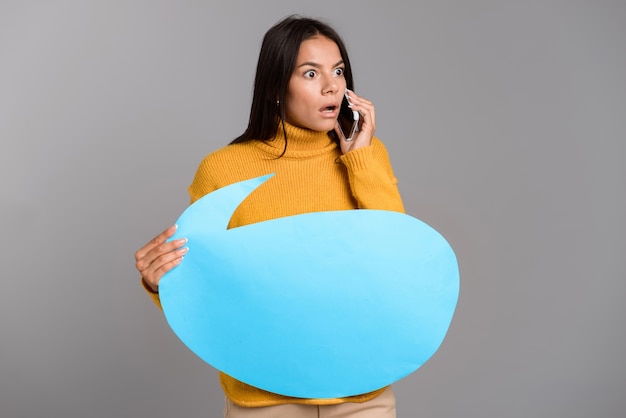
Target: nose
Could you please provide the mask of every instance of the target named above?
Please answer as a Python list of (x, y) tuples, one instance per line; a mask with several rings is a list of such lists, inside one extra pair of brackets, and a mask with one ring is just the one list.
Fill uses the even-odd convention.
[(338, 85), (337, 80), (333, 77), (328, 77), (325, 81), (325, 82), (322, 89), (322, 93), (323, 95), (332, 94), (338, 91)]

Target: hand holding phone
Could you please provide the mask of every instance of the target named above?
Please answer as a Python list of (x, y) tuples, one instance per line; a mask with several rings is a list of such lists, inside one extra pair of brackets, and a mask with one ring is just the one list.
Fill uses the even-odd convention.
[(346, 90), (342, 103), (340, 111), (335, 128), (335, 132), (339, 139), (339, 143), (342, 153), (346, 153), (370, 145), (376, 128), (375, 123), (375, 107), (372, 102), (356, 94), (350, 90)]

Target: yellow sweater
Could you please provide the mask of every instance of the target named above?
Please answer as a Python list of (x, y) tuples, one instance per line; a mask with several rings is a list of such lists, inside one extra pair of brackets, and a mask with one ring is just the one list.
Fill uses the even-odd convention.
[[(286, 124), (288, 144), (285, 154), (281, 156), (285, 143), (281, 128), (274, 140), (268, 142), (254, 141), (226, 146), (206, 156), (201, 163), (189, 188), (192, 203), (212, 191), (236, 182), (271, 173), (277, 173), (249, 195), (235, 211), (230, 221), (229, 228), (302, 213), (363, 208), (405, 212), (386, 149), (376, 137), (371, 145), (342, 155), (340, 148), (326, 133), (307, 130)], [(225, 393), (232, 402), (241, 406), (252, 407), (291, 403), (326, 405), (347, 402), (363, 402), (378, 396), (385, 388), (365, 394), (345, 398), (321, 399), (306, 399), (287, 397), (262, 390), (239, 381), (221, 372), (220, 381)], [(154, 302), (160, 307), (158, 294), (151, 293)]]

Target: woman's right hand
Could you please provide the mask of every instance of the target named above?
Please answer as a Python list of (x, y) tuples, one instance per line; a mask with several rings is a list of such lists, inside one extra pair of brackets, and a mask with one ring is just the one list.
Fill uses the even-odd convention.
[(189, 249), (183, 246), (188, 242), (186, 238), (179, 239), (169, 242), (166, 241), (175, 233), (177, 226), (173, 225), (155, 237), (149, 242), (135, 253), (136, 267), (140, 273), (144, 282), (154, 293), (158, 293), (158, 288), (161, 277), (167, 272), (179, 264), (182, 260), (184, 255)]

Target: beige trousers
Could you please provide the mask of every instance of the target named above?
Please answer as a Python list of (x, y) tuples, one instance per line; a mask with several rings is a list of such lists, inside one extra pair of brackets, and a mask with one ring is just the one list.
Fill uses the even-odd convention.
[(224, 418), (396, 418), (396, 410), (395, 397), (391, 388), (387, 388), (382, 394), (375, 398), (366, 402), (360, 403), (345, 403), (333, 405), (324, 405), (320, 406), (314, 405), (287, 404), (265, 407), (241, 407), (234, 404), (227, 397), (224, 412)]

